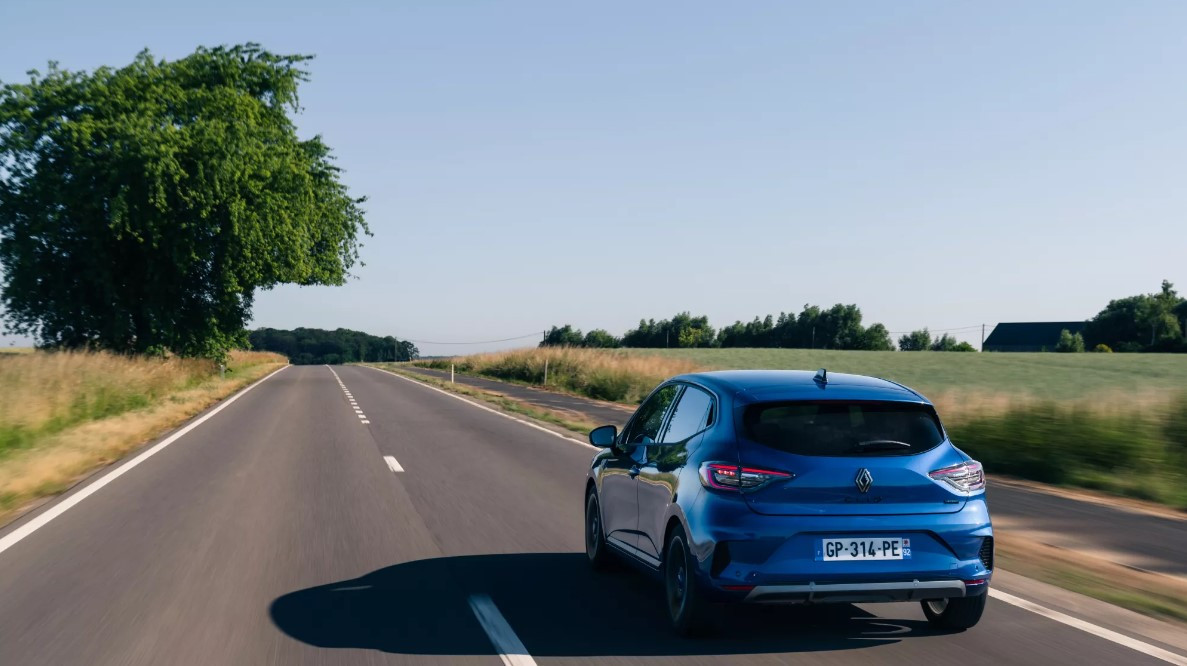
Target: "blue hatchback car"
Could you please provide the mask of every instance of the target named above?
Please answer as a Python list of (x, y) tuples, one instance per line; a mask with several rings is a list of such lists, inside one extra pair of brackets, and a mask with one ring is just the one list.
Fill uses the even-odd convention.
[(668, 611), (676, 630), (687, 634), (705, 628), (707, 605), (716, 602), (771, 602), (794, 603), (920, 601), (931, 624), (959, 631), (976, 625), (984, 609), (993, 566), (993, 531), (985, 499), (983, 467), (951, 443), (932, 404), (917, 392), (887, 380), (819, 371), (727, 371), (680, 375), (661, 384), (644, 401), (619, 434), (614, 425), (592, 430), (589, 442), (602, 449), (592, 461), (585, 493), (585, 540), (589, 563), (599, 569), (615, 554), (662, 574)]

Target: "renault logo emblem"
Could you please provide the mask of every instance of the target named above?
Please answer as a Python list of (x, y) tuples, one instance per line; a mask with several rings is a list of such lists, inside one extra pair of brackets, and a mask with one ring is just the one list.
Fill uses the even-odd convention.
[(863, 468), (858, 471), (855, 480), (855, 484), (858, 490), (863, 494), (867, 492), (872, 485), (873, 479), (868, 469)]

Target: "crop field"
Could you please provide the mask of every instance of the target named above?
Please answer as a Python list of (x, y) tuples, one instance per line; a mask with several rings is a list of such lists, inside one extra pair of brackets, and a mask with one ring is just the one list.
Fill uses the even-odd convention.
[(625, 352), (632, 355), (651, 356), (690, 362), (702, 367), (723, 369), (742, 368), (797, 369), (813, 370), (824, 367), (831, 371), (877, 376), (904, 384), (929, 396), (938, 396), (954, 392), (1016, 398), (1030, 397), (1061, 400), (1116, 394), (1142, 395), (1187, 389), (1187, 354), (1114, 354), (894, 352), (835, 351), (796, 349), (638, 349)]

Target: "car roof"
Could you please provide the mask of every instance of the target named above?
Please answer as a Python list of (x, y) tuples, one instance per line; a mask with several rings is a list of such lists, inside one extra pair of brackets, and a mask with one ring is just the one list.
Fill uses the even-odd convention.
[(822, 383), (815, 380), (816, 371), (794, 370), (725, 370), (687, 374), (672, 378), (700, 384), (724, 394), (733, 395), (745, 402), (779, 400), (882, 400), (924, 403), (931, 404), (928, 400), (918, 393), (904, 386), (888, 380), (861, 375), (827, 372), (827, 381)]

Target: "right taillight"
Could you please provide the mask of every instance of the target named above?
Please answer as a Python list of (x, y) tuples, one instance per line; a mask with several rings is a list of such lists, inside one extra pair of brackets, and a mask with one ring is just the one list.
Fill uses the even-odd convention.
[(762, 487), (773, 481), (793, 478), (792, 474), (783, 471), (743, 466), (728, 463), (708, 462), (702, 464), (700, 468), (701, 483), (707, 487), (720, 490), (741, 491), (754, 490)]
[(940, 481), (944, 481), (954, 488), (963, 492), (970, 492), (983, 489), (985, 485), (985, 479), (981, 463), (974, 461), (969, 461), (955, 465), (935, 470), (929, 473), (930, 478)]

